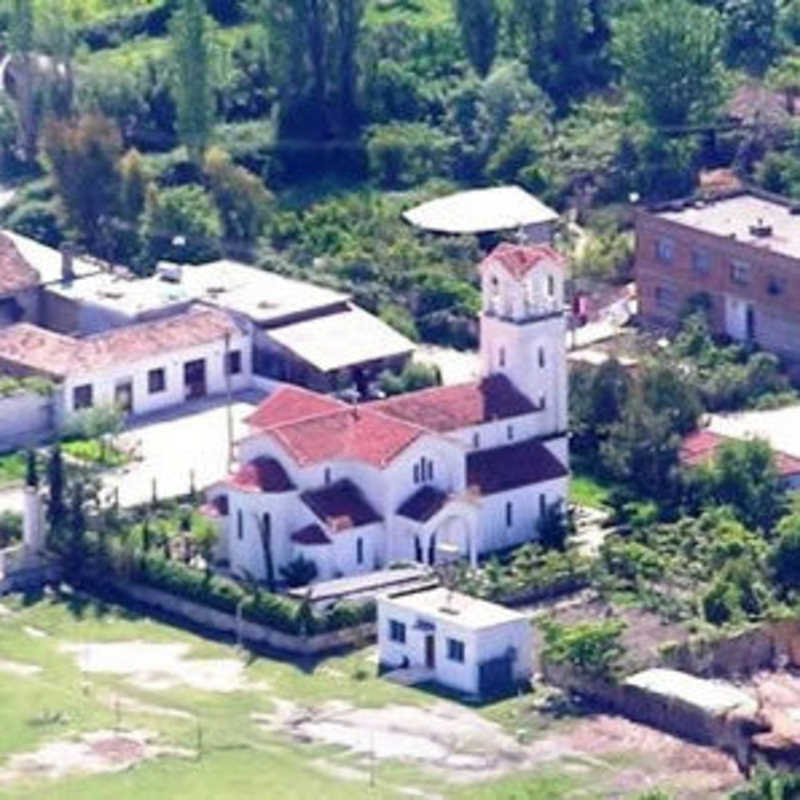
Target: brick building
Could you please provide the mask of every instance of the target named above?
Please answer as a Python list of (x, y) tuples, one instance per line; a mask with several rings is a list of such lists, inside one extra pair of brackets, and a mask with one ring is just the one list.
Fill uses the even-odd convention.
[(800, 207), (786, 199), (749, 189), (717, 199), (676, 201), (654, 209), (638, 211), (636, 222), (636, 274), (641, 316), (646, 323), (675, 325), (686, 302), (693, 296), (704, 293), (710, 301), (710, 318), (714, 333), (740, 341), (753, 341), (763, 348), (794, 360), (800, 360)]

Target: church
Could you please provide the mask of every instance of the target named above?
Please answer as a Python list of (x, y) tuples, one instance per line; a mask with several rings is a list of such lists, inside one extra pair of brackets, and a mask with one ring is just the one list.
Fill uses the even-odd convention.
[(249, 434), (238, 443), (238, 470), (207, 490), (205, 511), (216, 519), (220, 529), (219, 557), (228, 562), (232, 573), (266, 579), (300, 556), (316, 563), (318, 580), (363, 574), (404, 560), (433, 565), (443, 556), (457, 555), (475, 565), (480, 556), (537, 539), (539, 521), (553, 503), (566, 502), (568, 486), (566, 322), (564, 312), (564, 259), (549, 246), (503, 243), (481, 263), (482, 307), (480, 322), (481, 379), (473, 383), (428, 389), (355, 406), (296, 386), (285, 385), (270, 394), (247, 420)]

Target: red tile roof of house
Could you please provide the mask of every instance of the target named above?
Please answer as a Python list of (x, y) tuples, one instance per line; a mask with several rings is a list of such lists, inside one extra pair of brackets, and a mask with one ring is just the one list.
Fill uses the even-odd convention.
[(265, 492), (276, 493), (290, 491), (295, 488), (284, 469), (276, 459), (264, 457), (259, 457), (242, 466), (239, 470), (228, 479), (228, 486), (247, 492)]
[(497, 246), (484, 260), (480, 266), (480, 270), (494, 264), (499, 264), (513, 277), (518, 280), (522, 280), (533, 269), (542, 264), (553, 263), (563, 268), (565, 261), (564, 257), (552, 248), (546, 245), (524, 245), (505, 242)]
[[(698, 430), (689, 434), (683, 439), (679, 454), (680, 461), (683, 465), (692, 467), (707, 463), (712, 460), (719, 446), (734, 439), (706, 430)], [(780, 451), (774, 451), (775, 466), (782, 477), (787, 477), (800, 474), (800, 459)]]
[(445, 433), (488, 422), (522, 415), (538, 410), (528, 398), (521, 394), (504, 375), (492, 375), (479, 382), (460, 385), (439, 387), (407, 394), (369, 404), (367, 408), (378, 410), (383, 413), (436, 432)]
[(467, 458), (467, 483), (468, 489), (481, 495), (489, 495), (566, 476), (569, 471), (539, 440), (532, 439), (495, 449), (470, 453)]
[(60, 379), (72, 374), (84, 374), (99, 371), (113, 366), (132, 363), (165, 353), (197, 346), (223, 339), (225, 335), (240, 332), (229, 315), (215, 309), (197, 306), (183, 313), (165, 318), (115, 329), (80, 339), (62, 335), (28, 323), (19, 323), (0, 331), (0, 360)]
[(267, 429), (283, 424), (297, 421), (304, 418), (345, 408), (345, 404), (331, 397), (315, 393), (297, 386), (282, 386), (265, 399), (253, 413), (244, 421), (252, 427)]
[(4, 235), (0, 234), (0, 295), (9, 294), (35, 287), (39, 282), (39, 274), (23, 257), (11, 239)]
[(297, 544), (314, 546), (327, 545), (331, 543), (331, 541), (319, 525), (311, 524), (291, 534), (290, 539)]
[(427, 522), (446, 505), (448, 498), (447, 494), (432, 486), (424, 486), (407, 499), (397, 510), (397, 514), (419, 522)]
[(380, 521), (381, 517), (377, 513), (369, 504), (356, 486), (350, 481), (345, 479), (320, 489), (302, 493), (301, 498), (314, 514), (333, 532), (343, 531)]
[(417, 426), (378, 413), (367, 406), (348, 408), (338, 411), (305, 418), (299, 421), (271, 428), (269, 432), (295, 460), (299, 464), (303, 466), (336, 459), (355, 460), (362, 461), (379, 468), (384, 468), (397, 456), (426, 432)]

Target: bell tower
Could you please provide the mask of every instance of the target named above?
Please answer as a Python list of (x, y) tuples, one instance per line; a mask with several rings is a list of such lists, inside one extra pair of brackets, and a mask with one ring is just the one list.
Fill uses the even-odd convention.
[(565, 259), (549, 246), (502, 243), (480, 265), (482, 288), (482, 309), (480, 321), (480, 345), (482, 376), (504, 374), (545, 416), (547, 430), (553, 434), (566, 432), (568, 415), (567, 401), (566, 318), (564, 311), (564, 285)]

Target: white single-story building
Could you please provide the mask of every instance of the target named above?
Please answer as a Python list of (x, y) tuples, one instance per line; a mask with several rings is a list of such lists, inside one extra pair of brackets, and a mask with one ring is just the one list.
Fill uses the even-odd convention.
[(508, 693), (518, 685), (530, 680), (533, 668), (533, 633), (530, 621), (520, 613), (492, 603), (440, 587), (406, 595), (380, 597), (378, 601), (378, 631), (379, 663), (384, 669), (401, 668), (421, 669), (429, 672), (431, 680), (443, 686), (472, 695), (487, 696)]
[(198, 305), (181, 314), (81, 338), (67, 336), (27, 323), (19, 323), (0, 330), (0, 372), (19, 377), (38, 375), (54, 381), (54, 422), (60, 426), (75, 412), (94, 407), (116, 405), (129, 414), (140, 415), (180, 405), (189, 400), (249, 388), (252, 380), (252, 345), (250, 331), (219, 310)]

